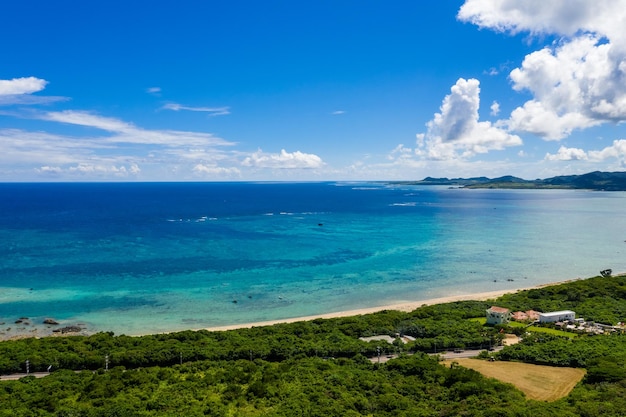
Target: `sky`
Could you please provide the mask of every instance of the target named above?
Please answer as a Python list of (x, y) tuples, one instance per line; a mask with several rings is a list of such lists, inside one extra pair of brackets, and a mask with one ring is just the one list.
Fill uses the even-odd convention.
[(29, 181), (326, 181), (417, 180), (427, 177), (517, 176), (530, 179), (626, 169), (626, 0), (448, 0), (439, 2), (406, 0), (265, 0), (208, 0), (148, 1), (10, 0), (3, 3), (0, 34), (0, 182)]

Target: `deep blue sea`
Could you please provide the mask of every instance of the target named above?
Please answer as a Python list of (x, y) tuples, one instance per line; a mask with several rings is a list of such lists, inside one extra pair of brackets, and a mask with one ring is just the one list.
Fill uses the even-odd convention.
[(19, 327), (12, 322), (26, 316), (35, 324), (50, 316), (63, 323), (84, 323), (90, 331), (110, 330), (118, 334), (140, 334), (290, 318), (468, 293), (524, 287), (567, 279), (594, 276), (607, 267), (617, 272), (626, 272), (626, 193), (558, 190), (472, 190), (430, 186), (405, 186), (376, 183), (85, 183), (23, 184), (0, 184), (0, 324), (0, 332)]

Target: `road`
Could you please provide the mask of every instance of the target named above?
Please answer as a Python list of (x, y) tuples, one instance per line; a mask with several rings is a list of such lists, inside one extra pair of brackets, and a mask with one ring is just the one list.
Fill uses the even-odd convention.
[[(446, 360), (450, 360), (462, 358), (472, 358), (477, 356), (486, 349), (480, 349), (478, 350), (465, 350), (458, 352), (450, 352), (448, 351), (440, 352), (430, 355), (439, 355), (442, 359)], [(398, 355), (393, 354), (391, 355), (382, 355), (379, 357), (371, 357), (370, 361), (374, 363), (384, 363), (391, 359), (397, 358)], [(496, 352), (502, 350), (504, 346), (498, 346), (493, 349), (492, 352)]]
[[(478, 356), (484, 349), (479, 350), (465, 350), (458, 352), (452, 352), (446, 351), (430, 355), (438, 355), (445, 360), (450, 360), (462, 358), (470, 358)], [(5, 375), (0, 375), (0, 381), (15, 380), (28, 376), (33, 376), (36, 378), (41, 378), (50, 374), (47, 372), (32, 372), (28, 374), (24, 373)], [(382, 355), (379, 357), (371, 357), (370, 361), (374, 363), (384, 363), (391, 359), (397, 358), (398, 355), (393, 354), (391, 355)], [(492, 350), (495, 352), (502, 350), (503, 346), (498, 346)]]
[(36, 378), (41, 378), (50, 374), (47, 372), (33, 372), (32, 373), (28, 373), (28, 374), (24, 373), (5, 375), (0, 375), (0, 381), (15, 380), (28, 376), (33, 376)]

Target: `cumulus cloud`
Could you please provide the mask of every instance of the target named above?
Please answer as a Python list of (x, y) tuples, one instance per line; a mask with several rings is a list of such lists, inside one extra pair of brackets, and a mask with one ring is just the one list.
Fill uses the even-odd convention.
[(623, 23), (626, 19), (626, 0), (599, 0), (592, 2), (585, 0), (529, 0), (521, 2), (514, 0), (467, 0), (458, 13), (459, 20), (471, 22), (481, 27), (514, 34), (524, 32), (538, 35), (549, 34), (559, 36), (559, 40), (553, 44), (526, 56), (521, 66), (509, 74), (515, 90), (531, 92), (533, 98), (512, 112), (509, 124), (511, 130), (531, 132), (549, 140), (558, 140), (567, 136), (575, 129), (582, 129), (608, 122), (621, 122), (626, 120), (626, 33), (623, 29)]
[(497, 116), (500, 112), (500, 106), (498, 102), (497, 101), (493, 101), (492, 105), (490, 107), (491, 112), (489, 113), (493, 116)]
[(200, 164), (194, 165), (193, 171), (194, 173), (203, 175), (216, 176), (239, 177), (241, 172), (238, 168), (234, 167), (222, 167), (214, 165)]
[(531, 92), (534, 98), (512, 112), (510, 127), (515, 130), (522, 130), (537, 134), (548, 139), (560, 139), (569, 135), (572, 130), (586, 128), (608, 121), (616, 122), (626, 118), (626, 86), (617, 85), (626, 81), (626, 71), (616, 71), (616, 64), (611, 62), (610, 54), (611, 44), (598, 44), (598, 39), (591, 36), (582, 36), (562, 44), (556, 48), (546, 48), (528, 55), (520, 68), (513, 70), (510, 75), (515, 90), (526, 90)]
[(45, 80), (34, 77), (23, 77), (21, 78), (16, 78), (9, 80), (0, 80), (0, 95), (12, 95), (29, 94), (43, 90), (48, 82)]
[(601, 150), (597, 151), (589, 151), (588, 154), (590, 159), (600, 161), (615, 158), (621, 161), (622, 165), (626, 159), (626, 139), (621, 139), (619, 140), (615, 140), (612, 145)]
[(502, 150), (507, 147), (521, 145), (522, 141), (518, 136), (510, 134), (505, 130), (496, 126), (489, 122), (479, 122), (479, 116), (480, 94), (479, 81), (475, 79), (466, 80), (461, 77), (451, 89), (451, 93), (445, 97), (440, 108), (441, 112), (434, 115), (434, 119), (427, 123), (427, 134), (418, 136), (416, 153), (421, 156), (436, 160), (444, 160), (469, 157), (495, 150)]
[(297, 151), (291, 153), (287, 152), (283, 149), (280, 153), (266, 153), (259, 149), (258, 151), (247, 157), (243, 160), (242, 165), (249, 167), (267, 168), (290, 169), (305, 168), (303, 169), (321, 168), (324, 164), (321, 158), (314, 154), (308, 154)]
[(626, 159), (626, 140), (621, 139), (613, 141), (612, 145), (600, 150), (595, 150), (585, 151), (579, 148), (568, 148), (564, 146), (560, 147), (556, 154), (547, 153), (544, 160), (553, 161), (589, 161), (599, 162), (611, 159), (617, 159), (623, 163)]
[(68, 100), (64, 97), (48, 96), (34, 96), (30, 94), (43, 90), (48, 83), (48, 81), (34, 77), (23, 77), (9, 80), (0, 80), (0, 106), (13, 105), (23, 105), (46, 104)]
[(588, 158), (586, 153), (583, 149), (577, 148), (566, 148), (565, 146), (561, 146), (556, 154), (546, 154), (545, 160), (554, 161), (560, 161), (583, 160), (587, 160)]
[(230, 112), (229, 107), (196, 107), (186, 106), (176, 103), (167, 103), (161, 108), (163, 109), (175, 111), (182, 111), (180, 110), (199, 112), (204, 112), (209, 113), (210, 116), (228, 115)]
[(626, 17), (626, 2), (622, 0), (596, 0), (592, 2), (585, 0), (526, 0), (522, 2), (515, 0), (466, 0), (458, 13), (459, 19), (470, 22), (484, 28), (488, 28), (503, 32), (518, 33), (528, 31), (534, 34), (553, 33), (574, 36), (582, 31), (595, 32), (608, 37), (624, 37), (623, 22)]

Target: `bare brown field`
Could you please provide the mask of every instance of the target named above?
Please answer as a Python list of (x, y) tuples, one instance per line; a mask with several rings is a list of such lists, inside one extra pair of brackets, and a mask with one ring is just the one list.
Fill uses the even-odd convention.
[(528, 399), (543, 401), (554, 401), (567, 396), (578, 382), (582, 380), (586, 372), (584, 369), (555, 367), (512, 362), (497, 361), (493, 362), (475, 359), (457, 359), (442, 362), (449, 366), (453, 361), (464, 367), (476, 370), (486, 377), (494, 378), (503, 382), (512, 384), (524, 393)]

